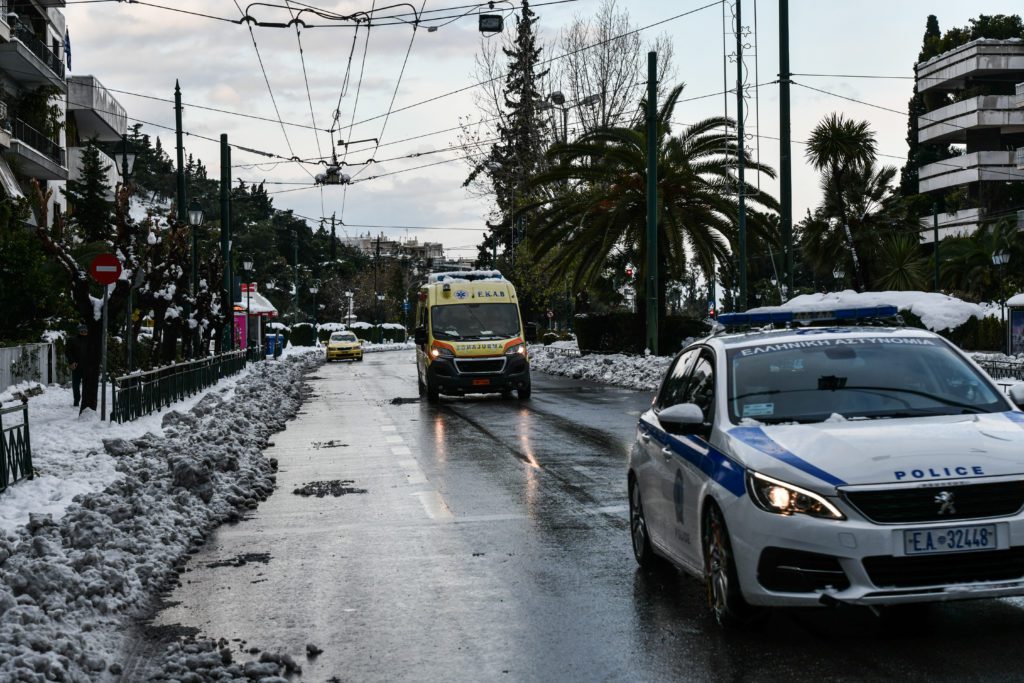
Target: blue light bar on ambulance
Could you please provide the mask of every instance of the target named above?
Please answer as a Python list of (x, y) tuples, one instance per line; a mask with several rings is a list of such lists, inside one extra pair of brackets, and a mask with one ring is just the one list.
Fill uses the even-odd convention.
[(774, 324), (821, 322), (834, 321), (848, 321), (872, 319), (890, 318), (897, 315), (898, 309), (894, 306), (876, 306), (868, 307), (841, 309), (829, 311), (794, 311), (790, 310), (758, 311), (743, 313), (720, 314), (717, 319), (719, 323), (728, 327), (737, 326), (748, 326)]

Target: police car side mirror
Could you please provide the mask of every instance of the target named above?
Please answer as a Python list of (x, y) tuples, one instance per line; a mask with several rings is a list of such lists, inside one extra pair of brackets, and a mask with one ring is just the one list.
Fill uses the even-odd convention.
[(427, 344), (427, 332), (425, 327), (417, 327), (414, 332), (414, 340), (415, 344), (421, 346)]
[(658, 420), (667, 432), (681, 434), (693, 433), (700, 430), (704, 423), (704, 417), (702, 409), (693, 403), (684, 403), (670, 406), (663, 409), (657, 414)]
[(536, 343), (538, 336), (538, 328), (537, 324), (532, 322), (526, 324), (525, 334), (525, 338), (526, 342), (531, 343)]
[(1019, 408), (1024, 409), (1024, 384), (1017, 384), (1010, 387), (1009, 395), (1012, 402)]

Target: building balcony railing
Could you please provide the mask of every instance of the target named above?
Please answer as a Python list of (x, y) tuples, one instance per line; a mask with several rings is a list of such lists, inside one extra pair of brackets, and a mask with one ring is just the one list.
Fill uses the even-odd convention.
[(1024, 147), (1020, 147), (1022, 148), (1017, 148), (1015, 155), (1016, 165), (1017, 169), (1024, 169)]
[(1024, 170), (1018, 170), (1016, 166), (1015, 151), (978, 151), (954, 157), (920, 167), (918, 172), (919, 180), (919, 191), (924, 193), (979, 182), (995, 182), (1024, 181)]
[(1024, 83), (1017, 83), (1015, 89), (1016, 97), (1016, 101), (1015, 103), (1018, 108), (1024, 107)]
[(55, 74), (61, 79), (65, 79), (65, 67), (63, 61), (39, 39), (35, 36), (31, 29), (23, 24), (19, 24), (13, 28), (12, 35), (45, 64), (47, 68)]
[(38, 131), (19, 119), (12, 120), (12, 138), (20, 141), (39, 152), (63, 168), (67, 167), (66, 151), (44, 134)]
[(968, 131), (984, 129), (998, 129), (1007, 133), (1024, 128), (1024, 110), (1016, 108), (1016, 97), (1009, 95), (983, 95), (966, 99), (933, 110), (919, 116), (918, 142), (966, 142)]

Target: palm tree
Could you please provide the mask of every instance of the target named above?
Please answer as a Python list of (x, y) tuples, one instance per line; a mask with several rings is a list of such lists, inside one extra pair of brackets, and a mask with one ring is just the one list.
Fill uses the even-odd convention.
[[(586, 288), (606, 271), (610, 257), (625, 250), (635, 254), (642, 269), (647, 257), (646, 215), (647, 137), (643, 121), (634, 127), (602, 127), (586, 133), (572, 143), (553, 145), (547, 153), (554, 166), (532, 179), (531, 186), (547, 196), (532, 220), (537, 253), (545, 255), (547, 268), (554, 276), (571, 278), (576, 289)], [(731, 265), (738, 233), (737, 164), (738, 151), (735, 139), (728, 131), (734, 122), (724, 117), (707, 118), (673, 133), (672, 116), (683, 86), (672, 88), (658, 112), (658, 146), (657, 150), (659, 291), (664, 291), (667, 279), (681, 280), (688, 268), (697, 267), (709, 283), (714, 280), (716, 264)], [(767, 219), (770, 211), (777, 211), (777, 200), (746, 183), (743, 189), (751, 208), (747, 219), (752, 236), (777, 241)], [(748, 162), (747, 168), (774, 177), (774, 171), (765, 165)], [(643, 299), (645, 277), (639, 277), (638, 301)]]
[(879, 273), (874, 282), (878, 289), (904, 291), (923, 289), (927, 278), (928, 259), (921, 255), (919, 238), (908, 233), (897, 233), (891, 235), (883, 241), (880, 251), (880, 266)]
[(1005, 220), (988, 227), (980, 229), (968, 237), (945, 238), (941, 243), (940, 277), (943, 287), (974, 299), (999, 298), (1004, 285), (1001, 279), (1003, 275), (993, 264), (992, 258), (997, 252), (1008, 251), (1011, 255), (1011, 263), (1024, 257), (1024, 239), (1010, 222)]
[(874, 134), (866, 121), (856, 121), (846, 118), (840, 114), (833, 113), (824, 118), (813, 130), (806, 146), (806, 158), (816, 170), (823, 172), (823, 189), (826, 195), (834, 194), (839, 200), (835, 217), (845, 234), (854, 267), (854, 281), (861, 289), (867, 281), (862, 268), (857, 248), (850, 228), (845, 201), (845, 184), (851, 172), (858, 171), (875, 160), (877, 147)]
[[(804, 256), (818, 275), (831, 273), (837, 264), (863, 285), (874, 285), (889, 265), (878, 262), (889, 235), (915, 233), (921, 229), (916, 219), (907, 212), (904, 199), (894, 190), (893, 182), (899, 170), (892, 166), (876, 167), (874, 160), (845, 171), (841, 186), (831, 176), (827, 169), (822, 178), (823, 199), (821, 204), (812, 216), (799, 226)], [(856, 245), (856, 252), (851, 251), (851, 245)]]

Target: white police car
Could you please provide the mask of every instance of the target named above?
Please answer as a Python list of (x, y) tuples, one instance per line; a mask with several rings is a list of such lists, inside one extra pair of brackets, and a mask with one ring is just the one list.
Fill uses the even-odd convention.
[[(800, 606), (848, 604), (875, 606), (1024, 594), (1024, 414), (1016, 407), (1024, 403), (1024, 386), (1011, 390), (1012, 403), (975, 363), (943, 338), (926, 331), (898, 327), (832, 326), (715, 335), (685, 348), (674, 360), (650, 409), (641, 416), (628, 474), (631, 537), (637, 562), (648, 567), (663, 557), (706, 582), (709, 607), (722, 625), (746, 619), (759, 606)], [(728, 323), (793, 323), (793, 312), (721, 316)], [(896, 314), (895, 308), (835, 312), (815, 317), (837, 319)]]

